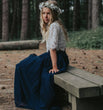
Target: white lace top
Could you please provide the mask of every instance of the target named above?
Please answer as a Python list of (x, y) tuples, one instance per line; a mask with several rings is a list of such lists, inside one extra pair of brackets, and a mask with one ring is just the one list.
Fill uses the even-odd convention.
[(57, 22), (53, 22), (50, 26), (49, 31), (49, 35), (47, 40), (46, 43), (47, 52), (51, 49), (61, 50), (64, 51), (66, 47), (66, 42), (65, 38), (64, 33), (59, 23)]

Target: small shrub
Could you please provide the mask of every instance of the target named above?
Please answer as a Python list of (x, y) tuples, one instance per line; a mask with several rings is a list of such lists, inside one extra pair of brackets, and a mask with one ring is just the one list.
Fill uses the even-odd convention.
[(83, 49), (103, 49), (103, 28), (101, 27), (96, 28), (98, 29), (86, 31), (80, 31), (76, 32), (72, 31), (74, 32), (69, 32), (69, 37), (70, 41), (68, 43), (67, 41), (67, 46), (70, 47), (78, 48)]

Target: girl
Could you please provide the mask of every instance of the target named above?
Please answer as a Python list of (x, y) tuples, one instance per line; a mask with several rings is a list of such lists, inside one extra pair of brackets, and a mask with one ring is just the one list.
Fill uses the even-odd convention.
[(15, 74), (14, 91), (15, 103), (17, 107), (30, 108), (28, 109), (37, 110), (61, 110), (61, 108), (55, 106), (54, 108), (53, 103), (55, 99), (54, 82), (54, 80), (53, 79), (55, 74), (58, 74), (66, 71), (67, 68), (69, 63), (68, 57), (65, 51), (66, 49), (66, 43), (67, 33), (58, 17), (61, 12), (62, 12), (60, 8), (58, 6), (56, 1), (48, 1), (40, 3), (39, 7), (40, 11), (40, 21), (41, 31), (43, 38), (42, 42), (46, 41), (46, 44), (47, 52), (44, 53), (38, 56), (36, 54), (32, 54), (26, 58), (16, 65)]

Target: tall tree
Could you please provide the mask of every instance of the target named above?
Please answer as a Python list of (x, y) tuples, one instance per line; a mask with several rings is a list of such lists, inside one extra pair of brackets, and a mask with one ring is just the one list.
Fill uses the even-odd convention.
[(13, 18), (11, 28), (11, 33), (10, 31), (12, 40), (14, 35), (16, 36), (17, 32), (16, 29), (17, 31), (17, 26), (16, 22), (17, 18), (17, 6), (18, 0), (14, 0), (13, 3)]
[(92, 27), (92, 0), (88, 0), (88, 29), (91, 29)]
[(31, 0), (29, 6), (29, 17), (28, 22), (29, 20), (29, 24), (28, 35), (29, 33), (28, 39), (34, 38), (35, 34), (35, 29), (36, 24), (35, 20), (36, 22), (35, 16), (36, 18), (35, 14), (36, 16), (35, 7), (35, 1), (33, 0)]
[(27, 0), (22, 0), (22, 21), (21, 34), (21, 38), (19, 39), (23, 40), (27, 39), (28, 33), (28, 9), (29, 5), (28, 7), (29, 1)]
[(74, 6), (73, 19), (73, 30), (76, 31), (80, 29), (80, 0), (74, 0)]
[(46, 0), (38, 0), (34, 1), (36, 2), (35, 6), (36, 4), (35, 8), (36, 6), (36, 16), (35, 20), (36, 18), (36, 22), (35, 31), (37, 39), (41, 34), (40, 33), (40, 23), (39, 25), (40, 18), (40, 14), (39, 7), (39, 3), (44, 1)]
[(87, 30), (88, 28), (88, 22), (87, 24), (88, 20), (88, 0), (84, 0), (83, 6), (84, 8), (83, 7), (84, 13), (82, 16), (84, 16), (84, 19), (82, 21), (84, 20), (84, 26)]
[(66, 28), (69, 28), (69, 0), (64, 0), (64, 8), (63, 6), (64, 12), (64, 21)]
[(100, 4), (99, 8), (100, 6), (99, 11), (100, 15), (99, 13), (100, 17), (99, 16), (100, 20), (99, 18), (100, 22), (100, 26), (101, 24), (103, 27), (103, 19), (102, 21), (103, 17), (103, 7), (102, 0), (100, 0), (100, 1), (99, 5)]
[(9, 40), (8, 27), (8, 15), (9, 17), (8, 13), (9, 15), (8, 10), (8, 0), (2, 0), (2, 41), (8, 41)]
[(2, 37), (2, 1), (0, 0), (0, 40)]
[(99, 5), (100, 9), (99, 7), (101, 13), (102, 11), (103, 5), (102, 4), (102, 0), (100, 0), (99, 4), (101, 5)]
[(98, 27), (99, 23), (99, 0), (92, 0), (92, 28), (94, 29)]
[(22, 18), (21, 20), (22, 14), (22, 0), (18, 0), (17, 5), (17, 20), (16, 18), (17, 22), (17, 37), (20, 38), (21, 30), (21, 22)]

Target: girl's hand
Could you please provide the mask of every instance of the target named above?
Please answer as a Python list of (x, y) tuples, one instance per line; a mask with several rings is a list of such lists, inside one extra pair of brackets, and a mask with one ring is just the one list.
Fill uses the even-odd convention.
[(49, 73), (52, 73), (50, 72), (54, 73), (55, 71), (55, 73), (59, 71), (59, 69), (57, 68), (53, 68), (49, 70)]

